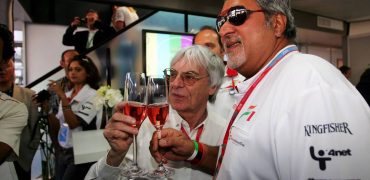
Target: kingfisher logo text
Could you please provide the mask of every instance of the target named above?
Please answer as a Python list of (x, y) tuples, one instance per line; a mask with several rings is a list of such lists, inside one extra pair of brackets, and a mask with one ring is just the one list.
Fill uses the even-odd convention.
[(317, 151), (317, 156), (313, 146), (310, 146), (309, 150), (310, 152), (311, 158), (316, 161), (318, 161), (320, 170), (324, 171), (325, 169), (326, 171), (326, 165), (327, 161), (331, 161), (333, 157), (349, 156), (353, 156), (351, 155), (351, 151), (350, 149), (342, 150), (336, 150), (332, 149), (328, 150), (321, 150), (321, 149)]
[(341, 133), (348, 134), (352, 135), (353, 133), (351, 131), (347, 122), (343, 122), (341, 123), (332, 123), (326, 124), (310, 125), (306, 125), (304, 126), (305, 132), (305, 136), (310, 136), (316, 134), (322, 134)]
[(253, 105), (249, 106), (249, 107), (246, 112), (245, 112), (241, 115), (239, 119), (240, 119), (245, 116), (247, 116), (246, 119), (246, 121), (250, 121), (251, 120), (255, 113), (255, 111), (252, 111), (257, 107), (254, 105)]

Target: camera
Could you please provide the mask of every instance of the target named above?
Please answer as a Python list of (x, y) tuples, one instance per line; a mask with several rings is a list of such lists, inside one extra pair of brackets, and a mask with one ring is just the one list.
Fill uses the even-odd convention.
[(87, 23), (87, 19), (85, 18), (79, 18), (79, 19), (81, 23), (82, 24), (86, 24)]
[(45, 102), (43, 101), (49, 100), (50, 96), (51, 96), (49, 92), (47, 90), (43, 90), (39, 92), (38, 91), (36, 98), (37, 102), (42, 103), (40, 102)]

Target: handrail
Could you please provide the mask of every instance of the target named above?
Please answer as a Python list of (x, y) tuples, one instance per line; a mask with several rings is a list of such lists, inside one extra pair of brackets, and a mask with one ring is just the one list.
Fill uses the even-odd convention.
[(27, 85), (26, 84), (26, 88), (31, 88), (39, 83), (43, 81), (49, 77), (60, 71), (63, 68), (59, 66), (55, 68), (39, 78)]
[[(141, 18), (125, 27), (125, 28), (117, 32), (112, 36), (111, 37), (107, 37), (107, 39), (99, 43), (99, 44), (88, 49), (84, 52), (81, 54), (85, 55), (93, 51), (109, 42), (121, 34), (135, 26), (139, 23), (143, 21), (154, 14), (158, 12), (157, 10), (153, 10), (153, 11), (145, 15)], [(63, 68), (59, 66), (58, 66), (44, 75), (32, 82), (27, 85), (26, 84), (26, 88), (31, 88), (38, 84), (39, 83), (45, 80), (51, 76), (58, 72)]]

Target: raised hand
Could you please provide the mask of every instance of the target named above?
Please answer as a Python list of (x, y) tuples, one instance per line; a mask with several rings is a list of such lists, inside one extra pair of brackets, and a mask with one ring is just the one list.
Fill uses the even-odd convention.
[(111, 148), (108, 154), (107, 163), (112, 166), (118, 166), (122, 160), (125, 156), (129, 148), (133, 141), (133, 135), (136, 135), (138, 133), (138, 129), (132, 126), (136, 123), (134, 118), (124, 115), (122, 111), (125, 103), (121, 101), (115, 108), (115, 112), (107, 124), (104, 130), (104, 136), (107, 140)]
[(152, 155), (157, 162), (160, 162), (161, 159), (163, 159), (175, 161), (182, 161), (188, 159), (192, 154), (194, 150), (194, 144), (191, 139), (190, 139), (184, 134), (180, 131), (170, 128), (163, 128), (160, 133), (161, 138), (158, 142), (158, 133), (157, 131), (153, 134), (149, 149)]
[(71, 23), (71, 26), (77, 26), (81, 24), (81, 19), (78, 17), (74, 17), (74, 18)]
[(65, 95), (65, 93), (63, 89), (56, 81), (50, 80), (48, 81), (50, 81), (48, 85), (51, 91), (55, 92), (56, 95), (60, 98), (64, 97)]

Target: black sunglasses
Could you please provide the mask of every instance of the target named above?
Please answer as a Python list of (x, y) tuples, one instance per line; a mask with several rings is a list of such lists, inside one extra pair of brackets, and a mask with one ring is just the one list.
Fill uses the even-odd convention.
[(228, 21), (229, 21), (229, 23), (235, 26), (237, 26), (241, 25), (247, 20), (250, 15), (251, 14), (255, 12), (263, 12), (265, 11), (261, 9), (257, 10), (249, 10), (247, 9), (243, 6), (233, 6), (235, 7), (231, 7), (227, 12), (226, 15), (222, 16), (223, 12), (222, 11), (218, 17), (217, 16), (216, 25), (217, 31), (219, 32), (221, 27)]

